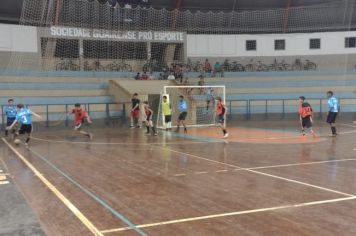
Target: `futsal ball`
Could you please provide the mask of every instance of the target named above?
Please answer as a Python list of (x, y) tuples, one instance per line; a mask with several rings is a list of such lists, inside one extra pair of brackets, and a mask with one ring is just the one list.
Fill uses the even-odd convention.
[(14, 142), (14, 144), (19, 145), (21, 142), (21, 140), (19, 139), (15, 139)]

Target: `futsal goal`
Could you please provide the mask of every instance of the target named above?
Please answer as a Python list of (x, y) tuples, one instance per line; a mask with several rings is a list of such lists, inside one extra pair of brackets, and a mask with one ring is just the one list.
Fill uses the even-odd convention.
[(172, 126), (176, 126), (177, 124), (178, 117), (180, 113), (178, 108), (179, 104), (180, 96), (182, 95), (187, 104), (187, 110), (186, 125), (189, 127), (197, 126), (195, 127), (212, 126), (218, 125), (215, 112), (216, 104), (216, 100), (219, 96), (225, 104), (225, 86), (164, 86), (163, 90), (160, 97), (160, 101), (158, 111), (157, 128), (164, 128), (164, 115), (162, 109), (163, 96), (167, 96), (167, 101), (171, 104)]

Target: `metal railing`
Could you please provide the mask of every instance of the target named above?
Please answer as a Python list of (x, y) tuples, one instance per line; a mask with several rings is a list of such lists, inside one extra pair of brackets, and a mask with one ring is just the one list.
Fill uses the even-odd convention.
[[(269, 113), (269, 108), (276, 107), (280, 106), (282, 112), (274, 112), (274, 114), (281, 113), (281, 118), (285, 118), (285, 114), (291, 114), (294, 112), (287, 112), (285, 107), (290, 107), (293, 105), (286, 105), (286, 102), (291, 101), (295, 101), (295, 114), (299, 113), (298, 112), (298, 104), (297, 99), (240, 99), (236, 100), (227, 100), (228, 112), (228, 119), (232, 119), (233, 116), (239, 113), (233, 112), (234, 108), (241, 108), (242, 105), (236, 106), (232, 104), (237, 102), (241, 103), (245, 103), (244, 109), (245, 111), (244, 117), (248, 120), (252, 118), (252, 114), (263, 114), (267, 120)], [(316, 98), (314, 99), (308, 99), (308, 102), (317, 101), (318, 106), (318, 111), (313, 113), (317, 113), (319, 118), (323, 118), (323, 113), (328, 112), (322, 107), (326, 105), (326, 98)], [(253, 105), (254, 102), (259, 102), (263, 104), (264, 108), (264, 113), (255, 113), (251, 112), (251, 107), (262, 106), (260, 105)], [(339, 98), (339, 104), (342, 104), (344, 100), (352, 100), (356, 101), (356, 98)], [(269, 102), (277, 102), (281, 102), (281, 105), (269, 105)], [(315, 108), (315, 104), (311, 106)], [(356, 110), (356, 104), (355, 106), (355, 112)]]
[[(125, 122), (126, 116), (127, 118), (126, 111), (126, 106), (129, 102), (124, 102), (120, 103), (83, 103), (81, 104), (82, 106), (88, 113), (90, 116), (92, 106), (97, 105), (101, 105), (106, 106), (104, 110), (99, 112), (105, 112), (105, 116), (106, 122), (110, 122), (111, 119), (123, 119)], [(30, 108), (33, 107), (42, 107), (44, 110), (44, 112), (40, 112), (41, 115), (43, 115), (46, 128), (47, 127), (49, 127), (50, 119), (50, 114), (59, 113), (63, 113), (68, 114), (70, 110), (70, 107), (74, 107), (74, 104), (64, 104), (58, 103), (60, 104), (31, 104), (26, 106)], [(1, 125), (1, 130), (3, 130), (5, 126), (5, 115), (4, 108), (8, 105), (1, 105), (1, 116), (2, 120)], [(50, 108), (53, 107), (61, 107), (59, 106), (63, 106), (61, 110), (64, 112), (50, 112)], [(64, 121), (64, 125), (67, 127), (69, 123), (69, 119), (70, 120), (68, 116), (66, 116)], [(119, 109), (112, 110), (110, 107), (112, 105), (118, 105)], [(117, 115), (112, 115), (112, 111), (117, 113)], [(57, 120), (53, 120), (51, 121), (55, 121)]]

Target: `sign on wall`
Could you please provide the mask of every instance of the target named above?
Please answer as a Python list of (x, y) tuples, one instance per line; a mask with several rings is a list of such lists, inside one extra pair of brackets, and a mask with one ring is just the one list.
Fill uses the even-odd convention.
[(186, 35), (184, 32), (152, 31), (115, 31), (99, 29), (93, 29), (70, 27), (65, 27), (53, 26), (49, 28), (41, 28), (40, 32), (41, 37), (52, 38), (80, 39), (104, 40), (106, 39), (114, 41), (125, 41), (148, 42), (155, 42), (178, 43), (183, 43), (186, 39)]

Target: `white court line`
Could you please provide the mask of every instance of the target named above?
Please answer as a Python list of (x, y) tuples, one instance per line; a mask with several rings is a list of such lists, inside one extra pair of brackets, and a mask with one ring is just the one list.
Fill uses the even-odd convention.
[[(291, 204), (274, 207), (265, 208), (250, 210), (231, 212), (219, 214), (209, 215), (197, 217), (179, 219), (175, 220), (165, 221), (154, 223), (147, 224), (137, 225), (137, 228), (145, 228), (159, 226), (189, 222), (202, 220), (219, 218), (224, 217), (231, 216), (235, 216), (239, 215), (256, 213), (261, 212), (281, 210), (281, 209), (296, 208), (307, 206), (318, 205), (338, 202), (352, 200), (356, 199), (356, 195), (351, 197), (339, 198), (327, 200), (307, 202), (303, 203)], [(101, 231), (103, 234), (122, 231), (131, 230), (129, 226), (120, 228), (105, 230)]]
[(7, 139), (2, 138), (2, 140), (19, 158), (34, 174), (36, 176), (43, 182), (43, 184), (47, 186), (60, 201), (62, 201), (65, 206), (81, 221), (83, 225), (87, 227), (87, 228), (93, 235), (98, 236), (102, 236), (103, 234), (85, 217), (83, 213), (81, 213), (79, 209), (68, 199), (50, 182), (44, 177), (42, 173), (37, 170), (28, 160), (11, 145), (5, 140)]
[[(164, 142), (144, 143), (139, 143), (119, 142), (80, 142), (61, 140), (55, 140), (43, 139), (35, 137), (31, 137), (31, 139), (39, 141), (47, 142), (52, 143), (58, 143), (77, 144), (83, 144), (102, 145), (136, 145), (134, 146), (142, 145), (146, 146), (155, 145), (171, 145), (190, 144), (204, 144), (208, 142), (206, 141), (194, 141), (180, 142), (182, 141), (176, 142)], [(216, 143), (221, 143), (221, 140), (217, 140)], [(210, 143), (214, 143), (215, 142), (209, 141)]]
[(0, 181), (5, 180), (8, 178), (4, 175), (0, 175)]
[[(290, 164), (283, 164), (279, 165), (263, 166), (258, 167), (244, 168), (247, 170), (252, 170), (265, 169), (272, 168), (285, 167), (296, 166), (311, 165), (315, 164), (332, 163), (337, 162), (352, 161), (356, 161), (356, 159), (352, 159), (353, 158), (349, 159), (343, 159), (333, 160), (321, 161), (309, 162), (305, 162)], [(237, 170), (239, 170), (238, 168)]]
[(194, 174), (198, 175), (203, 174), (207, 174), (208, 172), (203, 171), (201, 172), (195, 172)]
[(223, 172), (228, 172), (228, 170), (218, 170), (214, 172), (218, 173)]
[(178, 177), (181, 176), (185, 176), (187, 174), (175, 174), (174, 176)]
[(8, 181), (0, 181), (0, 185), (3, 185), (11, 183)]
[(315, 185), (306, 183), (304, 182), (291, 179), (282, 177), (275, 175), (269, 174), (262, 172), (246, 168), (243, 168), (235, 165), (229, 164), (223, 162), (212, 160), (194, 155), (182, 152), (167, 148), (159, 147), (160, 148), (164, 150), (169, 150), (178, 154), (190, 156), (195, 158), (204, 160), (206, 161), (215, 163), (220, 164), (225, 166), (229, 166), (240, 169), (241, 170), (248, 171), (253, 173), (270, 177), (283, 180), (290, 182), (295, 183), (314, 188), (343, 195), (351, 197), (354, 197), (355, 195), (350, 194), (335, 190), (330, 189)]

